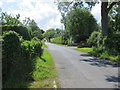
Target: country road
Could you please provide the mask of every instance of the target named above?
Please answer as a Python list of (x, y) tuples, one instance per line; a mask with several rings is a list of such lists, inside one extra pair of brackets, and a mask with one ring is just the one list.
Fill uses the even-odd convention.
[(59, 46), (54, 44), (48, 43), (45, 44), (48, 46), (48, 49), (52, 55), (55, 63), (56, 68), (57, 68), (59, 79), (61, 86), (61, 88), (115, 88), (119, 87), (118, 81), (119, 83), (120, 81), (118, 78), (118, 66), (109, 62), (105, 60), (99, 59), (84, 53), (74, 50), (72, 49), (74, 48)]

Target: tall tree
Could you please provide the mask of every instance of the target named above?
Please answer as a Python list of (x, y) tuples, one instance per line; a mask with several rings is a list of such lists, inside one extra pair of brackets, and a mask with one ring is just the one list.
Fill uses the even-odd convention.
[(49, 40), (55, 36), (55, 31), (52, 27), (51, 29), (49, 29), (44, 33), (44, 37), (49, 41), (51, 41)]
[(102, 32), (103, 36), (107, 35), (109, 33), (108, 28), (108, 14), (109, 12), (116, 3), (119, 3), (117, 2), (113, 2), (109, 3), (107, 2), (103, 2), (103, 0), (102, 0), (101, 7), (101, 20), (102, 28)]
[[(108, 4), (107, 0), (106, 1), (105, 3), (104, 0), (101, 0), (101, 18), (102, 28), (102, 32), (103, 36), (107, 35), (108, 33), (108, 13), (115, 4), (119, 2), (111, 2)], [(59, 2), (59, 0), (58, 1), (58, 8), (60, 11), (61, 13), (62, 10), (65, 11), (70, 9), (66, 9), (67, 8), (76, 7), (85, 7), (86, 6), (85, 3), (81, 2), (75, 1), (76, 2), (73, 1), (68, 3), (70, 4), (65, 5), (67, 4), (63, 4), (66, 2)], [(92, 6), (95, 6), (96, 2), (94, 2), (96, 0), (92, 0), (94, 1), (92, 2), (86, 2), (87, 5), (88, 3), (88, 9), (90, 9), (91, 11)], [(64, 8), (64, 7), (67, 7), (65, 9)]]
[(66, 18), (66, 30), (67, 30), (69, 34), (72, 38), (75, 43), (78, 43), (82, 41), (85, 41), (94, 30), (98, 30), (96, 21), (92, 14), (86, 9), (76, 8), (72, 10), (67, 13)]

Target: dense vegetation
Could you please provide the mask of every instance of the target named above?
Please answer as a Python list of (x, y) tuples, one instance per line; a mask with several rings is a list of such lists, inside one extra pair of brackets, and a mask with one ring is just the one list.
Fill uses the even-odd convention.
[(78, 43), (82, 41), (85, 41), (93, 31), (98, 30), (96, 21), (92, 15), (87, 9), (76, 8), (67, 13), (65, 23), (66, 21), (66, 27), (65, 25), (67, 32), (68, 30), (69, 37), (71, 37), (73, 42), (76, 43)]
[[(52, 42), (52, 43), (70, 45), (75, 45), (79, 47), (80, 48), (87, 47), (92, 48), (90, 51), (92, 55), (94, 55), (102, 58), (111, 60), (119, 62), (120, 60), (120, 24), (119, 25), (120, 17), (120, 13), (119, 15), (120, 9), (120, 4), (118, 3), (115, 5), (109, 10), (108, 17), (108, 31), (104, 31), (103, 28), (105, 29), (103, 25), (101, 29), (101, 26), (97, 24), (96, 25), (96, 21), (92, 15), (89, 10), (89, 8), (83, 6), (79, 3), (75, 3), (74, 2), (73, 7), (70, 2), (58, 2), (58, 8), (62, 16), (61, 24), (62, 23), (63, 23), (65, 28), (65, 30), (59, 30), (59, 34), (56, 34), (57, 31), (55, 30), (53, 31), (52, 36), (48, 41)], [(49, 30), (46, 32), (44, 33), (51, 34), (47, 32), (50, 31)], [(93, 3), (91, 5), (92, 6), (94, 6)], [(104, 24), (102, 21), (102, 25)], [(91, 4), (90, 3), (88, 3), (89, 5)]]
[[(0, 27), (1, 29), (2, 27), (2, 38), (0, 39), (2, 42), (2, 74), (3, 88), (22, 88), (35, 87), (33, 88), (40, 87), (52, 87), (53, 83), (51, 82), (53, 82), (52, 78), (55, 79), (52, 77), (56, 77), (56, 74), (53, 61), (51, 56), (48, 51), (43, 49), (45, 47), (47, 47), (42, 40), (44, 31), (38, 27), (35, 21), (30, 19), (31, 18), (25, 18), (25, 21), (24, 19), (23, 23), (19, 20), (20, 16), (19, 14), (14, 17), (5, 13), (1, 12), (1, 18), (0, 23), (2, 24)], [(52, 80), (47, 83), (45, 83), (41, 80), (47, 80), (45, 79), (50, 79)], [(38, 86), (34, 85), (33, 86), (33, 82), (37, 82), (39, 81)], [(39, 83), (40, 83), (42, 84), (39, 85)], [(47, 69), (49, 68), (50, 70)], [(45, 63), (46, 61), (46, 65)], [(43, 72), (40, 72), (41, 71)]]
[[(39, 84), (41, 85), (40, 87), (51, 87), (53, 79), (56, 75), (54, 74), (55, 70), (52, 58), (49, 52), (48, 51), (43, 49), (43, 48), (47, 48), (42, 40), (45, 39), (50, 42), (58, 44), (69, 45), (74, 45), (78, 46), (77, 50), (79, 50), (83, 52), (86, 52), (99, 57), (106, 59), (112, 60), (120, 63), (120, 4), (118, 3), (115, 5), (115, 3), (111, 4), (108, 4), (108, 2), (102, 2), (102, 23), (101, 21), (102, 26), (101, 26), (97, 24), (95, 19), (91, 13), (90, 14), (91, 7), (95, 5), (97, 3), (87, 3), (89, 7), (84, 7), (83, 3), (80, 3), (76, 2), (72, 4), (71, 2), (60, 2), (62, 3), (58, 3), (58, 9), (61, 13), (62, 17), (61, 21), (64, 25), (64, 30), (51, 28), (52, 29), (48, 29), (45, 33), (42, 29), (40, 29), (35, 21), (30, 19), (31, 18), (25, 18), (22, 23), (19, 19), (20, 19), (20, 15), (19, 14), (14, 17), (5, 13), (1, 12), (0, 23), (1, 23), (0, 28), (2, 28), (2, 36), (0, 36), (0, 42), (2, 42), (2, 74), (3, 88), (7, 88), (14, 87), (12, 88), (25, 87), (39, 87)], [(50, 83), (45, 84), (46, 80), (50, 81)], [(107, 14), (106, 12), (103, 8), (107, 9)], [(108, 18), (104, 18), (104, 15), (106, 16)], [(50, 77), (50, 80), (46, 79)], [(44, 80), (44, 82), (41, 81)]]

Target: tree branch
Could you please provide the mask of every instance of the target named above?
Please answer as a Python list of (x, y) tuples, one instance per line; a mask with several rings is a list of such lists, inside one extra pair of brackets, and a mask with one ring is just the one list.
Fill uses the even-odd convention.
[(110, 11), (113, 6), (117, 3), (119, 2), (112, 2), (108, 8), (107, 8), (109, 13), (109, 11)]

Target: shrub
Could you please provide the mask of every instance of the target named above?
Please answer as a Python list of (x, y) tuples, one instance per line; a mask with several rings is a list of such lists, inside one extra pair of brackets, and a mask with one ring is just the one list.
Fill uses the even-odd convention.
[(14, 31), (18, 33), (19, 33), (19, 36), (20, 34), (23, 38), (23, 39), (27, 40), (31, 40), (31, 35), (29, 33), (28, 29), (26, 27), (20, 26), (7, 25), (4, 25), (0, 26), (1, 29), (2, 27), (2, 30), (3, 32), (8, 31), (6, 32), (10, 31)]
[(3, 45), (2, 43), (3, 47), (3, 53), (2, 51), (3, 57), (2, 62), (3, 68), (2, 69), (3, 73), (2, 71), (3, 76), (3, 80), (6, 79), (7, 75), (10, 75), (7, 73), (9, 73), (11, 68), (17, 60), (15, 59), (19, 56), (20, 46), (21, 44), (20, 37), (17, 33), (13, 31), (10, 31), (6, 33), (3, 35)]
[(90, 46), (94, 46), (99, 47), (102, 42), (102, 34), (100, 32), (96, 31), (92, 32), (92, 33), (88, 40), (87, 41)]
[(43, 51), (41, 47), (42, 45), (40, 40), (36, 38), (36, 40), (26, 41), (28, 40), (23, 40), (17, 33), (13, 31), (10, 31), (3, 34), (3, 54), (2, 52), (3, 56), (2, 63), (3, 68), (2, 69), (3, 73), (2, 74), (4, 83), (7, 81), (5, 80), (9, 80), (9, 77), (12, 77), (12, 80), (15, 76), (16, 77), (20, 80), (32, 80), (32, 72), (34, 69), (35, 59), (38, 55), (40, 58), (42, 54), (42, 50)]
[(82, 41), (76, 46), (79, 48), (85, 47), (89, 47), (88, 43), (86, 41)]
[(58, 37), (53, 38), (52, 37), (51, 42), (59, 44), (64, 44), (64, 40), (63, 40), (62, 36), (58, 36)]
[(110, 35), (105, 39), (104, 40), (104, 45), (106, 48), (108, 50), (112, 53), (110, 54), (116, 55), (120, 55), (120, 34), (118, 33), (113, 33), (115, 34)]

